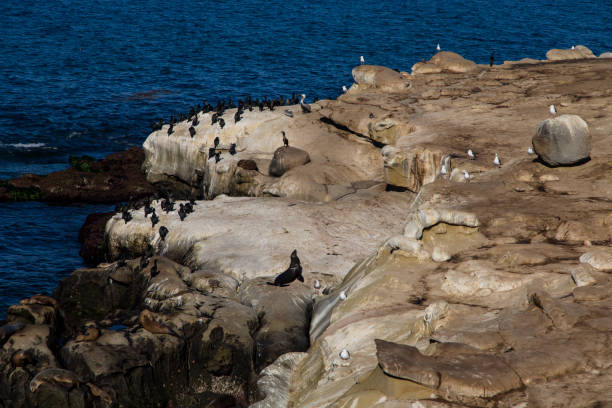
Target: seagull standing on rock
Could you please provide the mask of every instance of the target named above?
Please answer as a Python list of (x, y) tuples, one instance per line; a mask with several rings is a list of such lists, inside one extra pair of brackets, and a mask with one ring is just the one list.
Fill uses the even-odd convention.
[(365, 64), (365, 61), (363, 56), (360, 56), (360, 64), (363, 65)]
[(535, 152), (533, 148), (533, 147), (530, 146), (527, 150), (527, 153), (531, 155), (535, 154)]
[(470, 174), (465, 170), (463, 170), (464, 178), (467, 181), (465, 182), (469, 182), (470, 178)]
[(438, 42), (436, 49), (438, 52), (441, 51), (441, 48), (439, 43)]
[(343, 92), (345, 92), (345, 94), (348, 90), (346, 86), (344, 84), (342, 87)]
[(501, 162), (497, 153), (496, 152), (495, 157), (493, 162), (496, 166), (501, 167)]
[(476, 158), (476, 156), (474, 152), (470, 149), (467, 152), (467, 154), (470, 160), (475, 160)]
[(553, 116), (557, 114), (557, 111), (554, 105), (551, 104), (549, 107), (549, 111), (552, 116), (553, 114)]

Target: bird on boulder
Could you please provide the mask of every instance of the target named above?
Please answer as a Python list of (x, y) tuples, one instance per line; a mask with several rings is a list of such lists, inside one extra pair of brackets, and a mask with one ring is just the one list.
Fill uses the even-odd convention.
[(489, 63), (490, 67), (492, 67), (494, 63), (494, 56), (495, 52), (492, 52), (490, 56)]
[(282, 273), (275, 278), (274, 283), (268, 283), (276, 286), (287, 286), (296, 279), (304, 283), (304, 279), (302, 275), (302, 267), (299, 258), (297, 254), (297, 250), (294, 250), (291, 254), (291, 262), (289, 267)]
[(549, 107), (549, 111), (552, 116), (553, 114), (553, 116), (557, 114), (557, 111), (555, 106), (551, 104)]
[(439, 42), (436, 47), (436, 49), (438, 52), (442, 50), (441, 49)]
[(287, 139), (284, 131), (281, 131), (282, 135), (283, 141), (284, 146), (289, 146), (289, 142), (288, 139)]
[(342, 87), (343, 92), (345, 92), (345, 94), (348, 90), (346, 86), (344, 84)]
[(470, 160), (475, 160), (477, 156), (470, 148), (467, 152), (467, 154)]
[(231, 155), (235, 155), (237, 153), (236, 150), (236, 143), (231, 143), (229, 150), (229, 152)]
[(365, 64), (365, 61), (363, 56), (360, 56), (360, 63), (361, 65)]
[(499, 167), (501, 167), (501, 162), (499, 157), (497, 153), (496, 152), (495, 157), (493, 163)]
[(219, 137), (215, 137), (214, 142), (214, 147), (217, 148), (219, 144), (220, 140), (219, 141)]

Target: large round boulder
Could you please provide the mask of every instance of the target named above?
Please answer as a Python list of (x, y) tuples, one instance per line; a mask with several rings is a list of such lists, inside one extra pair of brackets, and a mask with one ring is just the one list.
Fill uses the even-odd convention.
[(433, 63), (443, 70), (455, 73), (464, 73), (475, 72), (480, 69), (477, 64), (464, 58), (460, 55), (456, 53), (448, 51), (441, 51), (432, 57), (429, 63)]
[(286, 172), (291, 169), (305, 164), (311, 161), (309, 155), (305, 150), (289, 146), (280, 146), (274, 153), (274, 155), (269, 167), (269, 173), (271, 176), (280, 177)]
[(591, 138), (589, 129), (587, 124), (583, 119), (576, 115), (570, 115), (566, 114), (558, 117), (544, 120), (539, 126), (532, 140), (532, 144), (535, 151), (544, 162), (552, 166), (565, 165), (573, 164), (589, 158), (591, 147)]

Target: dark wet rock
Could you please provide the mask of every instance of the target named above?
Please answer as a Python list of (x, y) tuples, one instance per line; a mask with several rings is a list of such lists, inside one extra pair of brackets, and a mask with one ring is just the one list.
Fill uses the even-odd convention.
[(134, 147), (125, 151), (112, 154), (98, 161), (85, 157), (76, 158), (72, 157), (70, 161), (71, 167), (65, 170), (54, 172), (47, 175), (41, 175), (27, 174), (17, 178), (0, 183), (0, 201), (19, 201), (34, 200), (69, 203), (76, 202), (99, 203), (110, 203), (119, 202), (146, 196), (154, 193), (154, 186), (147, 182), (141, 168), (144, 157), (143, 149)]
[(309, 346), (308, 330), (310, 323), (310, 318), (312, 307), (312, 292), (310, 286), (298, 281), (284, 287), (270, 285), (271, 278), (256, 278), (245, 283), (241, 286), (239, 295), (242, 302), (254, 308), (258, 315), (260, 327), (255, 336), (256, 346), (255, 363), (257, 371), (259, 371), (273, 362), (281, 355), (293, 351), (306, 351)]
[(79, 254), (87, 264), (94, 265), (104, 261), (105, 260), (104, 233), (106, 223), (114, 214), (114, 212), (109, 212), (105, 213), (96, 213), (88, 215), (84, 223), (79, 230), (79, 240), (82, 244)]

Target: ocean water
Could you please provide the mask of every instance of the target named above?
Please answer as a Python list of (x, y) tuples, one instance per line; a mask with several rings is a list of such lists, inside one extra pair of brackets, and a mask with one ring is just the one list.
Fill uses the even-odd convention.
[[(87, 154), (97, 157), (144, 142), (152, 121), (185, 111), (205, 99), (213, 104), (218, 98), (275, 97), (296, 92), (327, 99), (338, 96), (343, 85), (351, 85), (351, 70), (363, 55), (367, 63), (407, 70), (416, 62), (434, 55), (436, 44), (483, 64), (494, 50), (497, 62), (527, 57), (543, 59), (548, 49), (584, 44), (598, 54), (612, 49), (612, 0), (573, 1), (457, 0), (437, 1), (367, 1), (279, 2), (258, 0), (230, 2), (181, 0), (170, 2), (158, 0), (55, 0), (47, 2), (28, 0), (5, 0), (0, 23), (0, 180), (30, 172), (40, 174), (65, 168), (70, 154)], [(37, 292), (51, 292), (60, 278), (82, 264), (78, 254), (77, 230), (88, 213), (107, 210), (98, 206), (53, 206), (37, 203), (0, 204), (0, 318), (11, 303)]]

